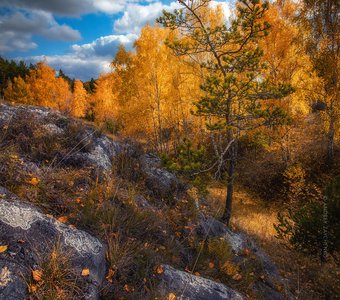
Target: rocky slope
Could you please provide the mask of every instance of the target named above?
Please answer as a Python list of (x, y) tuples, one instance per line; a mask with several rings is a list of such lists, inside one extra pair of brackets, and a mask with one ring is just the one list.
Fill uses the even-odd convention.
[[(23, 107), (0, 104), (0, 246), (4, 246), (0, 258), (0, 299), (22, 299), (28, 295), (43, 298), (54, 290), (60, 299), (118, 299), (122, 298), (211, 299), (288, 299), (293, 298), (285, 281), (267, 255), (246, 235), (230, 231), (225, 225), (208, 215), (207, 204), (175, 175), (163, 169), (159, 157), (146, 153), (133, 141), (112, 140), (97, 130), (52, 110), (34, 107)], [(50, 263), (53, 259), (66, 264), (61, 271)], [(66, 288), (65, 282), (73, 284)]]

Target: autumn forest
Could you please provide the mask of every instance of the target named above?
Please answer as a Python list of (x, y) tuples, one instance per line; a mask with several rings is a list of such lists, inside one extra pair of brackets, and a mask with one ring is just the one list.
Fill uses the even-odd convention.
[[(40, 137), (46, 133), (37, 134), (37, 123), (27, 141), (31, 148), (23, 147), (17, 137), (26, 134), (27, 125), (19, 118), (12, 134), (7, 123), (1, 124), (0, 149), (1, 172), (0, 185), (57, 217), (61, 217), (96, 236), (108, 246), (106, 257), (110, 265), (106, 275), (107, 283), (99, 295), (104, 299), (171, 299), (210, 299), (191, 292), (191, 287), (176, 287), (175, 283), (167, 290), (164, 277), (160, 295), (157, 278), (149, 284), (150, 271), (155, 277), (172, 273), (161, 262), (168, 261), (191, 276), (206, 277), (240, 292), (247, 299), (335, 299), (340, 295), (336, 278), (339, 273), (340, 191), (340, 112), (339, 79), (340, 62), (339, 3), (335, 0), (280, 0), (274, 1), (236, 0), (230, 17), (226, 16), (221, 6), (212, 6), (209, 0), (179, 0), (179, 9), (164, 11), (155, 23), (143, 27), (131, 50), (120, 45), (111, 62), (111, 71), (89, 81), (71, 78), (61, 70), (54, 70), (45, 60), (31, 65), (0, 57), (0, 91), (3, 105), (18, 107), (43, 107), (90, 128), (114, 141), (120, 141), (142, 150), (125, 150), (112, 161), (114, 171), (109, 185), (97, 174), (88, 187), (75, 192), (63, 186), (59, 170), (47, 180), (37, 174), (19, 185), (17, 176), (9, 175), (17, 155), (25, 160), (28, 156), (41, 168), (46, 167), (46, 174), (63, 166), (65, 182), (73, 182), (77, 176), (87, 176), (87, 168), (74, 169), (80, 160), (68, 165), (69, 154), (84, 143), (75, 132), (81, 125), (67, 125), (65, 140)], [(242, 264), (231, 258), (236, 249), (221, 243), (221, 238), (209, 238), (216, 226), (210, 224), (206, 235), (192, 234), (209, 214), (226, 229), (247, 234), (268, 254), (288, 283), (274, 284), (275, 294), (259, 287), (266, 281), (263, 276), (276, 277), (272, 274), (260, 275), (249, 245), (242, 250)], [(29, 293), (43, 299), (56, 286), (46, 280), (34, 279), (29, 285)], [(159, 166), (167, 175), (157, 173), (161, 183), (150, 181), (148, 176), (154, 171), (137, 152), (150, 153), (150, 157), (159, 157)], [(118, 199), (145, 192), (153, 207), (147, 212), (127, 200), (120, 206)], [(110, 199), (111, 194), (116, 217), (139, 220), (139, 224), (111, 225), (105, 204)], [(132, 254), (143, 245), (151, 248), (163, 257), (150, 266), (145, 265), (152, 259), (144, 253)], [(176, 175), (176, 192), (146, 192), (164, 184)], [(65, 195), (60, 206), (36, 199), (43, 190), (44, 197), (55, 200), (56, 194)], [(154, 217), (163, 221), (150, 229)], [(67, 295), (61, 299), (83, 299), (79, 296)], [(172, 232), (165, 237), (155, 229)], [(147, 228), (145, 235), (137, 230), (139, 226)], [(68, 198), (78, 199), (76, 204), (68, 204)], [(188, 189), (185, 200), (180, 200), (184, 189)], [(108, 161), (99, 159), (99, 164), (106, 166)], [(262, 284), (254, 284), (256, 275)], [(99, 153), (98, 146), (91, 159)], [(87, 143), (79, 151), (87, 150)], [(30, 187), (23, 191), (22, 184)]]

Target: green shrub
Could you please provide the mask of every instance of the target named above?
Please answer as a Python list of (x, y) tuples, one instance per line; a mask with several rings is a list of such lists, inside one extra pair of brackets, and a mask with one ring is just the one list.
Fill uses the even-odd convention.
[(204, 168), (206, 164), (206, 150), (204, 146), (200, 146), (195, 149), (191, 141), (185, 138), (176, 150), (177, 154), (170, 156), (163, 155), (162, 157), (164, 166), (171, 171), (184, 175), (189, 176), (198, 171)]
[(163, 164), (165, 168), (172, 172), (176, 173), (185, 177), (192, 180), (192, 184), (199, 189), (200, 193), (206, 193), (206, 187), (207, 177), (206, 173), (199, 174), (200, 171), (207, 169), (210, 161), (207, 157), (207, 149), (203, 146), (194, 147), (191, 141), (185, 138), (178, 147), (173, 155), (169, 156), (165, 154), (162, 157)]
[(303, 206), (295, 210), (290, 209), (287, 215), (280, 213), (278, 215), (278, 224), (274, 226), (277, 232), (277, 238), (288, 240), (293, 246), (295, 248), (303, 252), (316, 255), (323, 255), (325, 247), (327, 247), (327, 252), (331, 254), (340, 250), (340, 178), (337, 178), (326, 190), (324, 196), (324, 200), (310, 203)]

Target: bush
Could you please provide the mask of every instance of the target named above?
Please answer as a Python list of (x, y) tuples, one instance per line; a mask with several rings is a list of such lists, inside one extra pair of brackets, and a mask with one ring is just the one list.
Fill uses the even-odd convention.
[(186, 139), (185, 138), (176, 150), (177, 154), (170, 157), (163, 155), (162, 159), (164, 164), (166, 168), (173, 172), (175, 172), (186, 176), (190, 176), (194, 173), (204, 168), (206, 164), (206, 150), (204, 146), (200, 146), (195, 149), (191, 141)]
[(305, 185), (305, 181), (306, 173), (302, 166), (299, 164), (295, 164), (286, 168), (286, 169), (283, 174), (284, 181), (287, 199), (291, 201), (297, 199), (302, 193), (304, 189)]
[(287, 216), (280, 212), (278, 215), (278, 224), (274, 226), (277, 232), (277, 238), (288, 240), (297, 250), (310, 254), (317, 254), (323, 257), (325, 246), (330, 254), (339, 251), (340, 247), (340, 176), (326, 189), (324, 196), (324, 201), (313, 202), (305, 205), (297, 210), (290, 209)]
[(203, 194), (206, 193), (206, 189), (207, 175), (204, 173), (199, 174), (195, 174), (207, 168), (210, 160), (207, 157), (207, 152), (205, 147), (203, 146), (194, 147), (191, 141), (185, 138), (180, 144), (176, 150), (174, 155), (168, 156), (165, 153), (162, 157), (164, 167), (170, 171), (183, 176), (192, 180), (192, 184), (200, 190)]

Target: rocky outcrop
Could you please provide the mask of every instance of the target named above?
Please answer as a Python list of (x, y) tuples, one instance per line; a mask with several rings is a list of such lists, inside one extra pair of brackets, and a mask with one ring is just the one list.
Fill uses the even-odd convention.
[(158, 157), (150, 154), (146, 154), (141, 156), (140, 160), (141, 160), (142, 171), (144, 175), (146, 187), (152, 192), (154, 196), (159, 197), (163, 199), (168, 199), (176, 197), (179, 193), (185, 190), (185, 185), (173, 174), (162, 168), (161, 163), (161, 159)]
[(246, 299), (243, 295), (229, 288), (222, 284), (213, 281), (208, 279), (197, 276), (181, 271), (177, 270), (172, 267), (168, 265), (164, 265), (163, 268), (164, 272), (159, 275), (161, 282), (159, 288), (160, 288), (160, 292), (166, 295), (172, 293), (176, 295), (177, 299), (190, 300), (218, 300), (222, 299), (235, 300), (242, 300)]
[[(130, 162), (129, 168), (137, 175), (143, 176), (146, 187), (151, 195), (160, 199), (168, 199), (176, 197), (179, 193), (185, 189), (184, 184), (177, 178), (175, 174), (169, 172), (161, 167), (161, 160), (156, 156), (149, 154), (144, 154), (142, 150), (135, 144), (129, 141), (113, 141), (93, 128), (81, 125), (78, 129), (76, 126), (79, 122), (66, 117), (60, 113), (47, 108), (41, 108), (30, 106), (13, 106), (0, 104), (0, 126), (8, 127), (24, 116), (32, 119), (31, 122), (27, 122), (27, 126), (36, 127), (46, 131), (46, 136), (61, 140), (69, 138), (70, 134), (74, 134), (74, 138), (68, 147), (65, 151), (57, 152), (51, 163), (53, 168), (66, 166), (82, 168), (87, 167), (93, 169), (93, 173), (95, 177), (106, 179), (110, 177), (117, 166), (117, 160), (123, 157)], [(77, 128), (76, 134), (69, 132), (75, 129), (72, 126)], [(139, 172), (135, 172), (138, 168)]]
[[(1, 245), (8, 245), (8, 250), (0, 254), (0, 299), (23, 299), (27, 293), (26, 281), (31, 275), (31, 271), (39, 265), (41, 261), (48, 259), (49, 255), (56, 244), (60, 242), (63, 253), (67, 254), (75, 275), (83, 279), (84, 289), (84, 293), (87, 299), (98, 299), (98, 289), (105, 276), (105, 248), (98, 239), (85, 232), (66, 225), (53, 218), (52, 216), (47, 216), (41, 213), (37, 208), (30, 204), (21, 201), (14, 195), (10, 193), (5, 189), (0, 187), (0, 239)], [(84, 268), (91, 270), (88, 277), (81, 277), (81, 273)]]
[(255, 293), (265, 299), (271, 300), (288, 299), (294, 299), (293, 295), (290, 292), (287, 287), (288, 286), (287, 282), (280, 274), (277, 268), (270, 258), (262, 251), (250, 237), (242, 233), (231, 231), (226, 225), (212, 217), (207, 217), (202, 215), (196, 229), (196, 233), (201, 236), (208, 237), (217, 237), (221, 239), (225, 239), (231, 247), (234, 254), (234, 262), (242, 268), (245, 264), (250, 255), (256, 262), (259, 267), (258, 273), (263, 275), (256, 281), (254, 283), (253, 289)]
[[(4, 129), (4, 143), (12, 144), (19, 149), (16, 159), (16, 164), (20, 170), (16, 176), (24, 176), (23, 182), (27, 182), (27, 178), (39, 177), (58, 168), (77, 169), (88, 168), (92, 171), (85, 174), (93, 174), (92, 179), (107, 180), (114, 174), (130, 181), (146, 184), (142, 194), (134, 195), (134, 202), (139, 209), (152, 211), (156, 213), (163, 209), (165, 205), (174, 204), (187, 191), (188, 198), (195, 199), (196, 208), (205, 201), (186, 190), (187, 186), (172, 173), (162, 168), (161, 159), (151, 154), (145, 154), (139, 146), (130, 141), (111, 139), (92, 128), (52, 110), (44, 108), (12, 106), (0, 104), (0, 129)], [(33, 205), (24, 202), (0, 186), (0, 245), (8, 245), (8, 250), (0, 254), (0, 299), (24, 299), (27, 295), (27, 285), (25, 279), (31, 277), (31, 271), (40, 265), (41, 259), (48, 259), (54, 245), (61, 243), (63, 253), (67, 254), (72, 267), (81, 281), (87, 299), (98, 299), (98, 291), (105, 275), (105, 248), (98, 239), (85, 232), (66, 225), (51, 216), (45, 215)], [(292, 299), (290, 292), (283, 293), (286, 283), (271, 260), (247, 235), (229, 230), (224, 224), (213, 218), (200, 215), (197, 225), (196, 220), (192, 224), (199, 239), (209, 237), (217, 237), (228, 242), (234, 254), (233, 261), (242, 269), (247, 263), (250, 253), (260, 267), (258, 278), (250, 288), (262, 299)], [(158, 275), (160, 282), (160, 290), (166, 294), (173, 293), (180, 299), (246, 299), (243, 295), (220, 283), (175, 269), (165, 264), (163, 273)], [(51, 151), (48, 158), (41, 158), (39, 142), (44, 143), (47, 138), (51, 140), (51, 144), (42, 149)], [(25, 145), (17, 147), (22, 140), (26, 142), (35, 142), (36, 154)], [(0, 167), (0, 179), (2, 170), (14, 167), (6, 162)], [(80, 184), (83, 192), (87, 187), (88, 175)], [(89, 276), (81, 276), (81, 271), (86, 268), (90, 270)], [(185, 257), (189, 251), (183, 247), (181, 251)], [(169, 239), (165, 230), (164, 237), (157, 239)], [(34, 141), (35, 131), (40, 139)], [(7, 138), (7, 130), (12, 131), (11, 135)], [(21, 124), (21, 118), (29, 118)], [(57, 145), (56, 149), (50, 146)]]

